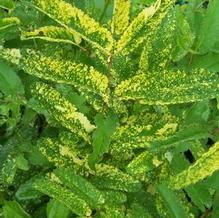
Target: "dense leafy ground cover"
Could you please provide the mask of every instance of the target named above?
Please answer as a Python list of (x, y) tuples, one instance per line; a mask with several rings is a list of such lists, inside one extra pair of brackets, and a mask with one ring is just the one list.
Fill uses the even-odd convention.
[(135, 218), (219, 218), (219, 96), (219, 0), (190, 0), (186, 1), (162, 0), (0, 0), (0, 206), (0, 217), (9, 218), (68, 218), (72, 217)]

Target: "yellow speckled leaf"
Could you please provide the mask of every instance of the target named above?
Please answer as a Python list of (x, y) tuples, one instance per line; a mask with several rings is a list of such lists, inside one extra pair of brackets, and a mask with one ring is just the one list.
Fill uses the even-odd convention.
[(146, 173), (151, 170), (152, 170), (157, 167), (161, 165), (159, 164), (162, 164), (162, 160), (161, 162), (156, 155), (147, 151), (145, 151), (136, 157), (128, 164), (127, 168), (127, 172), (128, 172), (133, 175), (141, 175)]
[(74, 173), (71, 168), (61, 168), (55, 170), (54, 173), (62, 182), (66, 186), (73, 190), (79, 197), (88, 203), (91, 207), (95, 208), (105, 203), (105, 200), (103, 194), (94, 186), (88, 181), (84, 178)]
[[(73, 62), (69, 61), (61, 60), (57, 58), (53, 57), (49, 57), (44, 54), (30, 50), (25, 50), (21, 59), (20, 64), (25, 72), (32, 75), (39, 77), (43, 79), (50, 80), (54, 82), (67, 84), (72, 85), (88, 98), (88, 100), (95, 104), (95, 100), (99, 100), (93, 96), (96, 95), (103, 99), (101, 100), (106, 103), (108, 102), (108, 78), (104, 75), (99, 72), (91, 66), (90, 67), (86, 65)], [(94, 98), (92, 100), (90, 94)]]
[(35, 6), (41, 11), (46, 14), (57, 22), (64, 27), (71, 29), (73, 32), (77, 32), (79, 35), (92, 44), (96, 47), (100, 48), (103, 51), (107, 51), (111, 50), (113, 41), (111, 33), (107, 29), (103, 28), (100, 24), (79, 9), (64, 1), (60, 0), (32, 0)]
[(97, 171), (96, 176), (92, 177), (91, 180), (92, 184), (94, 184), (97, 188), (102, 189), (111, 189), (117, 191), (135, 192), (140, 190), (142, 186), (140, 182), (136, 179), (135, 179), (131, 176), (112, 166), (106, 165), (97, 165), (96, 169)]
[(92, 211), (91, 210), (88, 205), (85, 201), (81, 199), (72, 192), (71, 191), (71, 190), (66, 188), (59, 184), (59, 183), (56, 178), (52, 179), (45, 177), (47, 178), (37, 179), (34, 183), (34, 188), (35, 188), (41, 192), (59, 201), (69, 208), (72, 212), (80, 216), (81, 217), (85, 217), (90, 216)]
[(175, 44), (174, 37), (175, 37), (176, 27), (175, 11), (171, 12), (173, 13), (168, 13), (161, 25), (158, 25), (158, 27), (152, 30), (148, 36), (141, 56), (140, 65), (141, 70), (144, 71), (148, 70), (151, 71), (157, 71), (162, 70), (167, 68), (170, 62)]
[[(153, 5), (147, 8), (146, 8), (141, 12), (138, 15), (131, 23), (128, 27), (127, 29), (121, 37), (117, 44), (117, 51), (121, 52), (121, 50), (124, 55), (126, 55), (134, 50), (142, 44), (142, 42), (146, 41), (146, 45), (151, 43), (152, 40), (156, 33), (159, 26), (171, 7), (176, 2), (173, 0), (168, 0), (160, 1), (162, 0), (157, 0)], [(144, 36), (147, 35), (147, 37)]]
[(109, 84), (108, 78), (93, 67), (67, 60), (61, 59), (60, 54), (56, 53), (50, 56), (45, 52), (39, 52), (34, 50), (26, 49), (22, 50), (16, 49), (6, 49), (0, 46), (0, 57), (2, 58), (11, 64), (12, 63), (16, 65), (27, 73), (38, 77), (43, 79), (52, 81), (58, 83), (68, 84), (73, 86), (85, 97), (89, 104), (93, 106), (95, 110), (102, 112), (104, 108), (103, 104), (104, 105), (108, 105), (109, 97), (108, 82)]
[(78, 112), (75, 106), (73, 105), (68, 101), (57, 91), (44, 83), (38, 83), (32, 88), (32, 92), (35, 98), (40, 101), (44, 103), (45, 108), (51, 115), (52, 113), (53, 118), (57, 121), (63, 126), (73, 132), (79, 135), (87, 141), (89, 141), (89, 137), (88, 133), (92, 132), (95, 128), (95, 126), (91, 124), (89, 120), (82, 113)]
[(48, 161), (55, 165), (57, 167), (63, 167), (71, 165), (74, 168), (79, 168), (84, 165), (84, 161), (78, 157), (78, 154), (76, 149), (75, 149), (70, 145), (64, 144), (60, 142), (57, 140), (50, 138), (43, 138), (40, 140), (38, 140), (37, 145), (39, 149), (39, 150), (42, 154), (42, 155), (46, 157)]
[(15, 26), (20, 24), (20, 20), (18, 18), (14, 17), (7, 17), (9, 18), (4, 18), (0, 20), (0, 31), (2, 31), (10, 27)]
[(205, 153), (191, 166), (187, 169), (180, 173), (176, 175), (171, 177), (169, 182), (171, 186), (175, 189), (181, 189), (191, 184), (197, 183), (199, 181), (209, 176), (214, 172), (219, 169), (219, 142), (217, 142)]
[(202, 101), (207, 99), (211, 99), (219, 96), (219, 79), (218, 74), (214, 74), (203, 69), (196, 69), (189, 73), (178, 70), (174, 71), (152, 72), (146, 74), (142, 73), (131, 78), (119, 84), (116, 88), (115, 93), (117, 97), (121, 100), (138, 100), (141, 104), (156, 105), (164, 105)]
[(39, 39), (45, 40), (51, 42), (60, 42), (72, 44), (76, 45), (80, 44), (81, 41), (80, 38), (77, 33), (74, 33), (65, 28), (61, 27), (53, 26), (45, 26), (30, 32), (22, 32), (22, 40), (34, 39), (38, 38)]
[(21, 53), (19, 49), (6, 49), (2, 47), (4, 46), (0, 46), (0, 57), (2, 58), (10, 63), (17, 65), (19, 65), (21, 57)]
[[(179, 120), (174, 116), (167, 112), (165, 115), (155, 113), (151, 113), (147, 112), (148, 113), (141, 113), (137, 116), (133, 115), (128, 118), (126, 123), (118, 127), (114, 135), (110, 148), (111, 148), (111, 152), (114, 156), (114, 158), (120, 159), (120, 158), (124, 159), (128, 159), (132, 158), (133, 154), (133, 149), (142, 148), (149, 148), (153, 141), (157, 140), (164, 141), (174, 134), (175, 134), (178, 128)], [(123, 154), (121, 157), (121, 153)]]
[(131, 2), (130, 0), (114, 0), (114, 10), (113, 15), (112, 28), (112, 32), (116, 34), (117, 35), (121, 35), (127, 27), (129, 24), (129, 14), (130, 10)]
[[(128, 49), (134, 49), (131, 47), (138, 45), (142, 43), (142, 38), (139, 38), (139, 36), (145, 27), (145, 26), (147, 22), (155, 13), (159, 6), (159, 4), (157, 5), (153, 5), (150, 7), (146, 8), (141, 12), (138, 15), (131, 23), (128, 27), (127, 29), (121, 37), (117, 44), (117, 51), (120, 52), (126, 47), (129, 45), (131, 45), (127, 48), (126, 49), (127, 51), (125, 52), (131, 51)], [(160, 2), (160, 0), (157, 1)]]

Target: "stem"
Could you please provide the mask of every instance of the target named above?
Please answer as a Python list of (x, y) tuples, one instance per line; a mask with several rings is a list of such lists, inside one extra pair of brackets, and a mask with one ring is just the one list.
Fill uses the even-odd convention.
[(189, 51), (191, 54), (195, 54), (200, 55), (201, 53), (191, 49), (189, 49)]
[(209, 209), (205, 209), (207, 210), (203, 213), (205, 214), (202, 214), (200, 218), (206, 218), (210, 216), (211, 214), (211, 210)]

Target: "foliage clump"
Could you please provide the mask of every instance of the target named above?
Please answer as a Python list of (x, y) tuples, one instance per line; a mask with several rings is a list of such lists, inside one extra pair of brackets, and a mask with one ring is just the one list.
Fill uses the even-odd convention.
[(178, 1), (172, 0), (80, 0), (0, 0), (0, 164), (0, 216), (6, 218), (44, 218), (96, 217), (117, 218), (178, 218), (219, 217), (219, 108), (218, 104), (219, 94), (219, 39), (219, 0), (205, 0)]

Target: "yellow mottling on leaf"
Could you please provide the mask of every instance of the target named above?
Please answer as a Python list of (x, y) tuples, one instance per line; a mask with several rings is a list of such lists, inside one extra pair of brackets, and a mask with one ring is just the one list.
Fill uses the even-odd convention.
[(57, 183), (62, 184), (61, 180), (53, 173), (49, 173), (48, 175), (51, 179), (51, 181), (53, 181)]
[[(131, 23), (128, 27), (124, 33), (121, 37), (117, 44), (117, 52), (121, 52), (138, 34), (144, 26), (149, 19), (154, 15), (157, 9), (156, 7), (152, 6), (147, 8), (146, 8), (141, 12), (138, 15)], [(142, 42), (142, 39), (140, 38), (135, 38), (138, 40), (134, 42), (136, 43), (139, 44)], [(134, 46), (136, 46), (135, 44)]]
[(215, 171), (219, 169), (219, 142), (217, 142), (206, 152), (191, 166), (187, 169), (176, 175), (171, 177), (170, 180), (170, 184), (173, 188), (177, 189), (181, 189), (185, 187), (198, 182), (198, 181), (202, 180), (207, 177), (212, 175)]
[(68, 157), (75, 163), (79, 165), (82, 165), (83, 163), (83, 161), (82, 161), (78, 158), (76, 153), (75, 153), (67, 146), (61, 146), (63, 145), (59, 146), (59, 150), (61, 155)]
[(153, 195), (157, 194), (156, 193), (156, 187), (154, 185), (150, 184), (149, 186), (148, 184), (147, 191), (147, 192)]
[(177, 123), (167, 123), (167, 124), (157, 131), (156, 134), (160, 136), (170, 134), (170, 133), (173, 134), (176, 132), (178, 125)]
[(116, 34), (117, 35), (121, 35), (125, 30), (129, 24), (129, 14), (130, 10), (131, 2), (130, 0), (114, 0), (114, 10), (113, 15), (112, 28), (112, 32)]
[(36, 99), (37, 99), (41, 102), (42, 102), (45, 107), (46, 110), (50, 113), (53, 118), (63, 126), (73, 132), (77, 134), (85, 140), (90, 141), (88, 133), (95, 129), (95, 126), (91, 124), (89, 120), (81, 113), (77, 112), (77, 108), (63, 97), (58, 91), (44, 83), (37, 83), (34, 88), (33, 86), (32, 92)]
[(33, 0), (37, 8), (47, 15), (52, 18), (65, 28), (70, 28), (76, 33), (89, 42), (94, 46), (101, 49), (103, 51), (109, 52), (112, 48), (113, 43), (113, 39), (111, 33), (92, 18), (81, 10), (64, 1), (60, 0)]
[(155, 166), (157, 167), (163, 163), (163, 162), (159, 160), (157, 156), (156, 156), (154, 157), (153, 157), (152, 161)]

